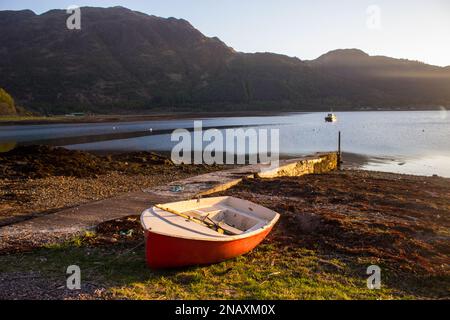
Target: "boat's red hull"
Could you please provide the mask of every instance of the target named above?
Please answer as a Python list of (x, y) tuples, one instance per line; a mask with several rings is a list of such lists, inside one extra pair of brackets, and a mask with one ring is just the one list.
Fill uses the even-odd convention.
[(272, 228), (271, 227), (249, 237), (228, 241), (217, 241), (195, 240), (180, 238), (158, 234), (147, 230), (145, 231), (146, 245), (146, 260), (149, 267), (155, 269), (180, 267), (194, 265), (201, 265), (215, 263), (229, 259), (243, 254), (248, 252), (257, 246), (268, 234)]

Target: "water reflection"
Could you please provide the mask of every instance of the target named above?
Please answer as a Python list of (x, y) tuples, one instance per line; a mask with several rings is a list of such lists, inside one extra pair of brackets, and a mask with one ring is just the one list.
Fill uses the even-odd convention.
[(446, 177), (450, 177), (450, 156), (432, 155), (419, 158), (404, 158), (404, 157), (396, 159), (381, 159), (377, 158), (369, 159), (368, 163), (362, 165), (362, 168), (368, 170), (382, 171), (406, 174), (417, 174), (430, 176), (435, 175)]

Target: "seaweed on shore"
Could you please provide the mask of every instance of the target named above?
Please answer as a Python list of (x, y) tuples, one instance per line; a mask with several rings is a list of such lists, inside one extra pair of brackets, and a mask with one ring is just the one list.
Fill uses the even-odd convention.
[(130, 174), (143, 173), (147, 170), (151, 170), (153, 166), (163, 165), (168, 166), (173, 165), (172, 161), (167, 157), (151, 152), (138, 152), (108, 155), (97, 155), (92, 153), (74, 150), (69, 150), (64, 148), (39, 145), (34, 145), (30, 146), (21, 146), (4, 153), (0, 153), (0, 178), (15, 179), (35, 179), (56, 176), (69, 176), (81, 178), (97, 177), (98, 175), (105, 174), (112, 171), (116, 171)]

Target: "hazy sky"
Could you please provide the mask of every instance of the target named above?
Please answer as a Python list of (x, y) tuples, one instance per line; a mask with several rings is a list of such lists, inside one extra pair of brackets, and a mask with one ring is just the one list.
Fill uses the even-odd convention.
[(55, 8), (65, 8), (70, 5), (106, 7), (120, 5), (135, 10), (164, 17), (174, 17), (186, 19), (207, 36), (216, 36), (238, 51), (249, 52), (273, 52), (296, 56), (302, 59), (313, 59), (331, 50), (339, 48), (359, 48), (372, 55), (385, 55), (400, 58), (406, 58), (442, 66), (450, 65), (450, 0), (263, 0), (130, 0), (124, 1), (90, 0), (0, 0), (0, 10), (30, 9), (39, 14)]

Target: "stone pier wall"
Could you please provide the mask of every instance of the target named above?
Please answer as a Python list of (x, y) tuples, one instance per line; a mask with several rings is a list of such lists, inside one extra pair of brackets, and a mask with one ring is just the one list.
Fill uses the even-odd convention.
[(260, 178), (271, 178), (287, 176), (301, 176), (306, 174), (323, 173), (339, 169), (338, 168), (338, 153), (320, 153), (313, 156), (309, 156), (297, 161), (279, 166), (279, 167), (272, 170), (264, 171), (257, 174), (256, 176)]

